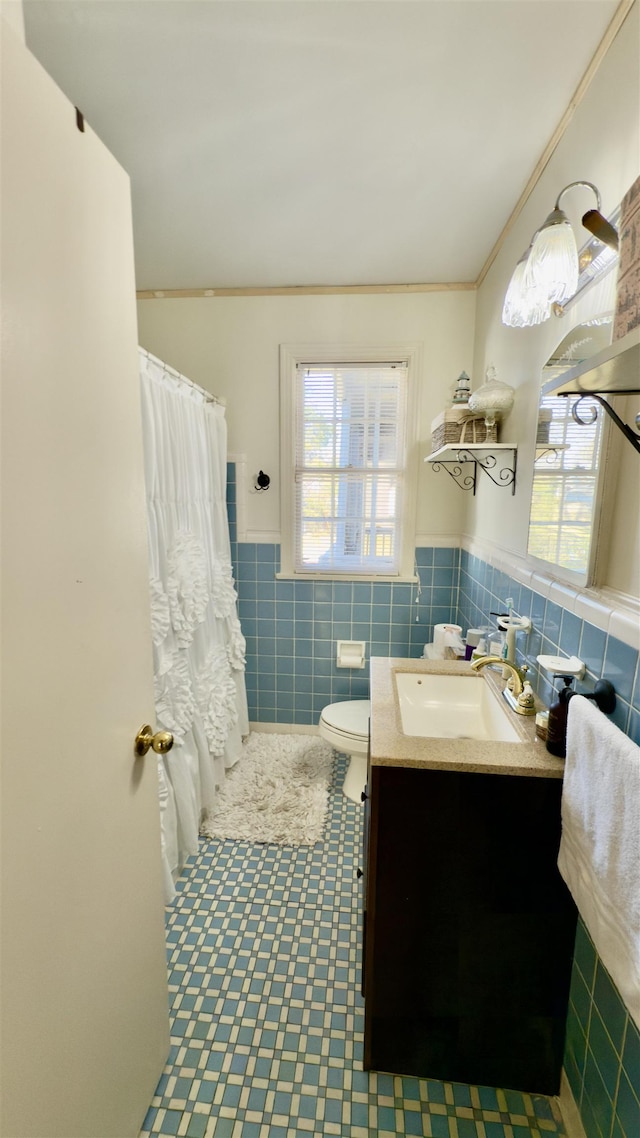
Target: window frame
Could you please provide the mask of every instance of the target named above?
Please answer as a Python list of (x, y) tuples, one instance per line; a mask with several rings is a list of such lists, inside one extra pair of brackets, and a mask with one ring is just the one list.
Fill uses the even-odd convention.
[[(526, 555), (534, 570), (551, 576), (557, 582), (577, 588), (593, 588), (599, 586), (608, 562), (608, 539), (611, 527), (620, 458), (620, 449), (610, 417), (600, 408), (598, 412), (600, 427), (590, 547), (585, 571), (578, 571), (539, 557), (529, 551), (529, 529), (531, 522), (535, 478), (540, 469), (533, 451), (533, 473), (530, 492)], [(580, 298), (573, 313), (573, 322), (541, 367), (540, 398), (553, 396), (569, 406), (576, 402), (579, 392), (561, 397), (556, 390), (562, 386), (562, 374), (577, 361), (570, 361), (564, 349), (578, 336), (582, 336), (591, 325), (610, 324), (612, 330), (615, 301), (615, 272), (607, 271), (591, 290), (582, 290), (587, 294)], [(585, 359), (611, 342), (610, 338), (582, 358)], [(615, 408), (619, 397), (611, 394), (607, 399)]]
[[(557, 570), (568, 575), (568, 579), (584, 584), (591, 575), (594, 533), (598, 531), (598, 514), (601, 501), (602, 467), (606, 423), (604, 414), (597, 407), (592, 422), (578, 423), (573, 420), (572, 409), (580, 397), (574, 396), (560, 397), (553, 393), (542, 392), (538, 410), (547, 409), (552, 412), (551, 427), (559, 428), (562, 436), (556, 447), (552, 438), (548, 443), (536, 443), (536, 448), (546, 449), (536, 463), (531, 493), (528, 539), (528, 553), (536, 562), (554, 565)], [(582, 568), (575, 568), (559, 560), (561, 542), (567, 539), (573, 527), (571, 519), (566, 516), (571, 483), (578, 485), (582, 480), (588, 484), (590, 491), (589, 507), (590, 513), (589, 520), (576, 523), (576, 528), (586, 526), (588, 532), (586, 556)], [(557, 520), (534, 518), (536, 503), (536, 489), (540, 493), (544, 484), (555, 480), (559, 486), (559, 516)], [(588, 466), (565, 467), (565, 453), (571, 450), (574, 440), (579, 450), (581, 439), (591, 428), (593, 432)], [(552, 531), (556, 544), (556, 559), (546, 558), (532, 550), (532, 531), (539, 529)], [(555, 459), (548, 459), (545, 452), (556, 455)]]
[[(303, 580), (377, 582), (414, 581), (419, 428), (419, 378), (421, 374), (422, 345), (417, 343), (368, 346), (349, 344), (306, 344), (280, 344), (281, 512), (281, 565), (280, 578)], [(369, 569), (361, 573), (350, 570), (342, 573), (333, 568), (306, 571), (295, 568), (296, 512), (295, 486), (297, 411), (296, 400), (296, 378), (298, 365), (311, 362), (328, 365), (353, 362), (386, 364), (399, 361), (406, 362), (407, 372), (406, 424), (405, 428), (406, 448), (400, 566), (398, 574), (376, 573)]]

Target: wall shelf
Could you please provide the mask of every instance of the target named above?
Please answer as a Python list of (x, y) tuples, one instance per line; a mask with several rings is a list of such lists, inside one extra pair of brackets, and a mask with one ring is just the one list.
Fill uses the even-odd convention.
[(583, 419), (580, 406), (583, 399), (592, 399), (602, 408), (635, 449), (640, 453), (640, 434), (622, 420), (607, 400), (606, 396), (640, 394), (640, 327), (637, 327), (599, 353), (570, 369), (543, 386), (543, 394), (567, 397), (574, 395), (579, 396), (572, 408), (573, 419), (579, 424), (587, 425), (593, 422), (598, 412), (592, 405)]
[(544, 395), (599, 394), (640, 394), (640, 328), (639, 326), (597, 354), (569, 369), (542, 386), (542, 391)]
[[(517, 445), (508, 443), (460, 444), (444, 445), (423, 460), (432, 465), (434, 470), (444, 469), (461, 489), (476, 492), (478, 466), (487, 475), (496, 486), (511, 487), (511, 493), (515, 494), (517, 455)], [(462, 468), (472, 466), (471, 472)]]
[(569, 449), (569, 444), (561, 444), (545, 443), (547, 444), (536, 443), (535, 452), (535, 461), (538, 461), (546, 456), (553, 456), (545, 458), (548, 463), (554, 461), (558, 453)]

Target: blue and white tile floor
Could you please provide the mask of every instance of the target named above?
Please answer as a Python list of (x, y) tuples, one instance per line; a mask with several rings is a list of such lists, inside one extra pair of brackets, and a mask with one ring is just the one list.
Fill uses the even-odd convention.
[(395, 1138), (402, 1135), (429, 1138), (546, 1138), (565, 1134), (554, 1100), (505, 1090), (362, 1071), (363, 1003), (360, 994), (360, 885), (354, 873), (361, 858), (362, 810), (341, 795), (345, 759), (336, 759), (325, 840), (312, 848), (284, 848), (223, 841), (206, 842), (191, 863), (169, 916), (167, 929), (172, 1026), (170, 1055), (139, 1137), (180, 1136), (187, 1138), (306, 1138), (332, 1135), (341, 1138)]

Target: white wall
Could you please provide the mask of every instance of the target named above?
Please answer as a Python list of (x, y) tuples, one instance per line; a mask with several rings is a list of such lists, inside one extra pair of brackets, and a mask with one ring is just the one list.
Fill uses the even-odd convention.
[[(421, 378), (420, 459), (431, 452), (430, 429), (432, 419), (450, 403), (457, 376), (464, 369), (470, 372), (473, 349), (475, 297), (474, 291), (445, 291), (436, 293), (175, 299), (142, 300), (138, 303), (140, 344), (210, 391), (226, 398), (230, 453), (245, 453), (249, 483), (261, 468), (273, 479), (268, 494), (247, 495), (247, 532), (253, 540), (280, 541), (279, 488), (279, 344), (286, 343), (423, 344), (423, 374)], [(433, 538), (457, 538), (461, 528), (464, 495), (443, 472), (437, 473), (420, 461), (417, 531), (423, 545)]]
[[(515, 406), (504, 431), (519, 443), (517, 492), (513, 497), (489, 486), (468, 505), (466, 533), (526, 557), (533, 450), (541, 368), (553, 348), (576, 321), (570, 310), (561, 320), (554, 317), (536, 329), (511, 329), (501, 325), (501, 312), (505, 291), (515, 264), (528, 245), (532, 235), (550, 211), (560, 190), (573, 180), (591, 180), (601, 191), (603, 213), (611, 212), (640, 172), (639, 5), (635, 5), (600, 67), (541, 178), (477, 294), (475, 375), (479, 377), (490, 362), (496, 364), (499, 378), (517, 387)], [(640, 458), (620, 433), (614, 432), (614, 446), (621, 456), (608, 558), (600, 583), (636, 596), (640, 593), (638, 554)], [(583, 212), (595, 205), (591, 191), (576, 189), (565, 196), (562, 204), (577, 232), (579, 245), (589, 237), (579, 222)], [(627, 400), (630, 422), (640, 407), (640, 398)]]
[[(437, 474), (420, 462), (417, 531), (424, 545), (432, 537), (463, 533), (525, 562), (541, 366), (577, 318), (570, 313), (534, 329), (509, 329), (500, 324), (503, 298), (514, 265), (564, 186), (577, 179), (593, 181), (601, 190), (604, 213), (611, 212), (640, 171), (639, 11), (636, 4), (595, 76), (541, 178), (477, 294), (471, 292), (392, 295), (170, 299), (140, 300), (138, 307), (141, 344), (207, 388), (228, 398), (229, 451), (246, 453), (249, 479), (261, 468), (273, 477), (269, 494), (248, 497), (247, 526), (249, 534), (279, 540), (278, 344), (282, 342), (342, 342), (381, 343), (416, 341), (424, 342), (421, 423), (421, 458), (430, 452), (430, 423), (450, 401), (454, 379), (464, 367), (478, 387), (489, 364), (496, 364), (499, 378), (517, 387), (515, 407), (503, 427), (503, 439), (519, 443), (516, 494), (494, 486), (482, 475), (475, 498), (457, 488), (444, 472)], [(619, 456), (620, 470), (611, 509), (613, 522), (600, 583), (636, 596), (640, 593), (638, 456), (616, 431), (613, 445)], [(562, 201), (579, 235), (588, 236), (579, 223), (582, 213), (595, 203), (589, 190), (574, 190)], [(629, 400), (630, 421), (639, 407)]]
[(4, 20), (21, 42), (25, 43), (25, 30), (23, 5), (22, 0), (0, 0), (0, 20)]

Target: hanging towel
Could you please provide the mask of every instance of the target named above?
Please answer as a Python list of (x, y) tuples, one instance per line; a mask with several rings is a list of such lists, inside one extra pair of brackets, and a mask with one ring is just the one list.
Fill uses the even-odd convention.
[(570, 701), (568, 711), (567, 752), (562, 797), (562, 833), (558, 865), (590, 934), (598, 953), (636, 1024), (640, 1027), (640, 749), (625, 735), (589, 700), (576, 695)]

